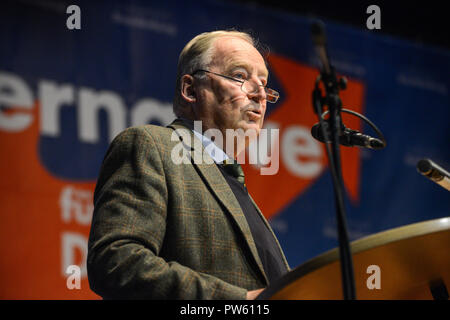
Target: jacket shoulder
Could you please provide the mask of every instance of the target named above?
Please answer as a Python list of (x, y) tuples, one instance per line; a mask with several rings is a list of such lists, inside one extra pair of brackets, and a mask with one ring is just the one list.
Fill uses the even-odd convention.
[(143, 125), (130, 127), (121, 132), (114, 138), (113, 143), (116, 143), (120, 141), (125, 141), (134, 140), (135, 142), (139, 141), (143, 139), (148, 139), (152, 140), (156, 144), (168, 145), (172, 144), (177, 141), (173, 137), (174, 130), (171, 128), (155, 125), (151, 125)]

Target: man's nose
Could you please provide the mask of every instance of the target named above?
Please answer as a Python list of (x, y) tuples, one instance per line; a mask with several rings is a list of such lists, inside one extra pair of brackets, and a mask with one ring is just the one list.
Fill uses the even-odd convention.
[(264, 100), (267, 98), (267, 94), (264, 87), (255, 83), (253, 85), (253, 89), (252, 91), (248, 93), (249, 98), (253, 100), (258, 101)]

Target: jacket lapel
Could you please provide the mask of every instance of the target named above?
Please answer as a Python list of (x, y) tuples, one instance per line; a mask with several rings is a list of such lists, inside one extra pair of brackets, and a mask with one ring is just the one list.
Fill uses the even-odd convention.
[(206, 184), (219, 201), (228, 211), (240, 230), (251, 253), (257, 265), (267, 284), (268, 280), (262, 264), (253, 238), (245, 216), (237, 200), (228, 184), (212, 158), (206, 153), (200, 140), (196, 138), (192, 131), (186, 126), (182, 120), (177, 119), (173, 123), (167, 126), (177, 131), (182, 142), (190, 141), (190, 147), (187, 143), (185, 145), (189, 152), (193, 166), (195, 167)]

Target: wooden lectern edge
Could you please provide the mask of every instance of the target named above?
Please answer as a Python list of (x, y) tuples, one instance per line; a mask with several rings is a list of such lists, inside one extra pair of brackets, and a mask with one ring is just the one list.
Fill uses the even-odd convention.
[[(444, 231), (450, 229), (450, 217), (440, 218), (416, 223), (380, 232), (351, 242), (350, 247), (352, 254), (354, 254), (373, 248), (391, 243), (397, 241), (421, 236), (426, 234)], [(297, 279), (326, 265), (339, 260), (339, 248), (334, 248), (318, 256), (313, 258), (298, 266), (277, 280), (266, 288), (257, 298), (259, 300), (270, 299), (270, 297)]]

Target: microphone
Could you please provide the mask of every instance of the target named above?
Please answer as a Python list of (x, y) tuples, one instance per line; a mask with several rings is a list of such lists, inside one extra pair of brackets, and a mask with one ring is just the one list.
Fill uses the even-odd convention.
[(317, 54), (321, 62), (324, 71), (328, 76), (331, 72), (331, 70), (328, 57), (328, 53), (326, 48), (326, 44), (327, 40), (326, 37), (324, 24), (320, 21), (315, 21), (311, 26), (311, 32), (312, 40), (314, 44)]
[(420, 173), (441, 186), (449, 191), (450, 191), (450, 174), (445, 170), (429, 159), (423, 159), (417, 162), (417, 169), (419, 173)]
[[(363, 134), (356, 130), (354, 130), (344, 127), (344, 130), (341, 130), (341, 134), (339, 137), (339, 143), (342, 145), (351, 147), (354, 146), (358, 146), (367, 148), (372, 149), (382, 149), (385, 147), (385, 143), (379, 139)], [(324, 142), (330, 142), (330, 140), (326, 141), (325, 137), (322, 134), (322, 130), (320, 130), (320, 123), (316, 123), (311, 129), (311, 135), (317, 140)], [(328, 126), (329, 128), (328, 122), (324, 122), (324, 128), (326, 132), (329, 133)], [(328, 138), (331, 136), (328, 133)]]

